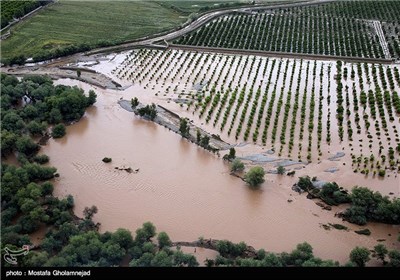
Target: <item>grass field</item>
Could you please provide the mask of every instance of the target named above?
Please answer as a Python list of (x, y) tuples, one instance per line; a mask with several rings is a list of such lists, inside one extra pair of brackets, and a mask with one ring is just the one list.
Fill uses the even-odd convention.
[(19, 24), (12, 30), (12, 34), (8, 39), (1, 42), (1, 58), (7, 58), (22, 55), (29, 57), (48, 52), (58, 48), (74, 44), (82, 44), (97, 45), (99, 41), (120, 42), (137, 38), (170, 29), (186, 21), (186, 17), (174, 10), (166, 8), (155, 2), (141, 1), (65, 1), (61, 0), (42, 11), (33, 17)]
[(155, 1), (165, 6), (174, 7), (176, 10), (187, 14), (200, 12), (218, 8), (225, 7), (229, 7), (240, 4), (243, 5), (248, 4), (252, 1), (242, 0), (186, 0), (169, 0), (165, 1)]

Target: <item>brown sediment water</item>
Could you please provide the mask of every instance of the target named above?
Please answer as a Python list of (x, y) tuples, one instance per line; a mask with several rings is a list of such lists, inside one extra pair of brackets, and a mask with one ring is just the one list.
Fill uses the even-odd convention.
[[(290, 251), (299, 243), (306, 241), (313, 245), (315, 256), (346, 262), (350, 252), (356, 245), (371, 248), (377, 243), (376, 239), (385, 239), (384, 244), (391, 248), (399, 248), (399, 242), (395, 241), (399, 232), (399, 226), (369, 224), (365, 226), (372, 231), (372, 236), (361, 236), (354, 233), (359, 227), (342, 221), (333, 214), (343, 209), (335, 208), (331, 211), (323, 210), (312, 201), (292, 191), (291, 186), (298, 179), (267, 174), (265, 183), (258, 189), (251, 189), (241, 180), (229, 175), (229, 166), (216, 156), (183, 139), (178, 135), (161, 126), (139, 118), (121, 108), (117, 103), (120, 98), (129, 99), (136, 95), (144, 96), (143, 92), (133, 87), (121, 92), (96, 88), (85, 83), (71, 80), (60, 80), (56, 83), (81, 86), (86, 91), (93, 88), (98, 96), (95, 106), (89, 109), (78, 123), (68, 126), (66, 137), (57, 140), (51, 139), (42, 151), (49, 156), (51, 165), (57, 167), (60, 177), (55, 180), (55, 195), (61, 197), (72, 194), (75, 200), (75, 213), (80, 217), (85, 206), (96, 205), (99, 210), (94, 220), (101, 223), (100, 231), (114, 230), (121, 227), (134, 231), (146, 221), (152, 221), (159, 231), (166, 231), (174, 241), (193, 241), (200, 237), (230, 240), (234, 242), (244, 241), (249, 245), (275, 252)], [(351, 231), (325, 230), (321, 224), (338, 223), (348, 226)], [(250, 145), (243, 147), (244, 152), (260, 151), (261, 147)], [(128, 167), (139, 169), (139, 173), (129, 173), (114, 167)], [(341, 183), (342, 173), (333, 174), (322, 172)], [(354, 177), (349, 176), (346, 186), (354, 185)], [(107, 164), (102, 162), (103, 157), (112, 157), (112, 162)], [(297, 172), (296, 176), (305, 174), (308, 167)]]

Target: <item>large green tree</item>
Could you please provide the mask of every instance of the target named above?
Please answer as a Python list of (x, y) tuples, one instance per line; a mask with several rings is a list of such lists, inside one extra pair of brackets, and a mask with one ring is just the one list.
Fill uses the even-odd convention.
[(264, 169), (262, 167), (256, 166), (258, 167), (253, 167), (245, 174), (244, 179), (250, 186), (257, 186), (261, 184), (265, 181), (264, 179), (265, 173)]

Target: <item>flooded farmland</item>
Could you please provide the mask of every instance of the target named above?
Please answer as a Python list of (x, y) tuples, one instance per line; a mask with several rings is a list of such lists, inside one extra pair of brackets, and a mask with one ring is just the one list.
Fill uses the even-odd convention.
[[(365, 228), (343, 222), (333, 214), (341, 210), (336, 208), (331, 211), (324, 211), (312, 201), (292, 191), (291, 186), (298, 179), (267, 174), (265, 183), (257, 190), (250, 189), (239, 179), (229, 175), (229, 166), (216, 156), (192, 144), (165, 128), (139, 118), (121, 108), (117, 102), (120, 98), (129, 99), (134, 96), (143, 97), (146, 92), (133, 87), (120, 91), (103, 90), (84, 83), (70, 80), (60, 80), (56, 83), (79, 86), (87, 90), (94, 88), (98, 95), (97, 102), (79, 122), (67, 127), (67, 137), (59, 140), (51, 140), (42, 152), (51, 157), (50, 164), (57, 167), (61, 176), (56, 183), (55, 194), (61, 197), (71, 193), (75, 199), (75, 214), (80, 215), (85, 206), (97, 205), (99, 211), (94, 220), (101, 223), (101, 231), (113, 230), (122, 227), (135, 231), (145, 221), (153, 222), (159, 231), (167, 231), (174, 241), (193, 241), (200, 237), (231, 240), (235, 242), (244, 241), (251, 246), (276, 252), (292, 250), (296, 244), (306, 241), (312, 245), (316, 256), (338, 260), (343, 263), (348, 260), (349, 251), (356, 246), (374, 247), (377, 239), (385, 239), (384, 244), (392, 248), (396, 247), (395, 239), (399, 230), (398, 226), (367, 224), (372, 236), (355, 235), (354, 230)], [(341, 182), (342, 176), (321, 171), (321, 179), (334, 179), (345, 187), (351, 187), (355, 179)], [(348, 227), (350, 231), (326, 230), (321, 226), (328, 223), (341, 223)], [(297, 175), (314, 175), (313, 170), (318, 171), (320, 164), (301, 169)], [(245, 145), (242, 152), (247, 154), (257, 150), (257, 146)], [(115, 167), (130, 167), (135, 170), (139, 169), (139, 173), (128, 173)], [(112, 163), (106, 164), (100, 160), (104, 157), (112, 157)]]

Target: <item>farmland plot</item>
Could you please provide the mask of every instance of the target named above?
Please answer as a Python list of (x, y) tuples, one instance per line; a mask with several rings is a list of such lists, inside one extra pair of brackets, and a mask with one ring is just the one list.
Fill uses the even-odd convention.
[(269, 58), (250, 55), (224, 55), (213, 53), (202, 53), (173, 50), (162, 51), (146, 49), (141, 49), (127, 54), (121, 64), (111, 71), (115, 76), (127, 83), (132, 83), (150, 91), (155, 97), (168, 102), (170, 107), (177, 109), (210, 132), (231, 143), (248, 142), (274, 150), (278, 156), (309, 163), (332, 157), (332, 151), (343, 150), (351, 155), (354, 172), (359, 172), (371, 176), (385, 176), (386, 172), (396, 172), (400, 169), (399, 153), (400, 145), (399, 128), (400, 112), (398, 67), (390, 65), (292, 59)]
[(350, 57), (377, 58), (391, 58), (400, 59), (400, 43), (399, 39), (400, 31), (400, 2), (396, 1), (348, 1), (340, 2), (315, 6), (297, 7), (275, 10), (262, 10), (257, 13), (239, 13), (218, 18), (199, 29), (174, 40), (174, 44), (210, 47), (239, 49), (284, 52)]

